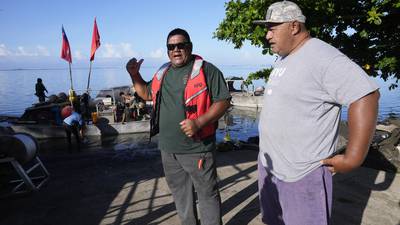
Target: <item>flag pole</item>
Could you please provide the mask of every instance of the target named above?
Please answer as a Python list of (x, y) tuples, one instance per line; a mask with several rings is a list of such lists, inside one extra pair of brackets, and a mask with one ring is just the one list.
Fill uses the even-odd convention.
[(91, 77), (92, 63), (94, 59), (95, 53), (97, 49), (100, 45), (100, 36), (98, 30), (96, 19), (96, 17), (95, 16), (94, 22), (92, 38), (91, 50), (90, 55), (90, 64), (89, 73), (88, 77), (87, 88), (86, 92), (89, 93), (90, 77)]
[(88, 74), (87, 88), (86, 92), (88, 93), (89, 91), (89, 87), (91, 74), (92, 64), (93, 61), (90, 61), (89, 76)]
[(70, 82), (69, 98), (69, 100), (72, 107), (73, 107), (74, 103), (73, 105), (75, 97), (75, 93), (73, 89), (72, 73), (71, 66), (71, 62), (69, 62), (69, 66)]
[(71, 62), (69, 62), (69, 70), (70, 80), (70, 84), (71, 90), (73, 90), (72, 75), (71, 66)]

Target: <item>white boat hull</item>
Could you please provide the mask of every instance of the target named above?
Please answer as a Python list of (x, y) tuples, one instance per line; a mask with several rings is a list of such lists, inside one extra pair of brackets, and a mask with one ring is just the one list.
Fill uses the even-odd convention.
[(231, 92), (232, 100), (232, 105), (236, 106), (234, 107), (251, 108), (262, 108), (263, 106), (263, 100), (264, 96), (259, 96), (251, 95), (247, 93), (241, 92)]
[[(150, 123), (149, 119), (144, 121), (132, 121), (124, 123), (125, 124), (119, 123), (104, 123), (92, 124), (86, 125), (84, 132), (84, 136), (109, 136), (122, 134), (139, 133), (149, 133), (150, 129)], [(66, 137), (66, 135), (63, 126), (57, 125), (41, 124), (19, 123), (15, 123), (10, 126), (14, 132), (21, 132), (30, 134), (38, 139), (57, 138), (62, 138)]]

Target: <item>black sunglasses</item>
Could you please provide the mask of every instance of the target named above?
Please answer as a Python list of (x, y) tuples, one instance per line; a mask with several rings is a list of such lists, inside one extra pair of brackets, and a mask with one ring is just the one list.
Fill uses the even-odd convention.
[(167, 48), (169, 51), (173, 51), (176, 47), (180, 50), (183, 49), (189, 45), (190, 45), (190, 42), (180, 42), (182, 43), (172, 44), (167, 44)]

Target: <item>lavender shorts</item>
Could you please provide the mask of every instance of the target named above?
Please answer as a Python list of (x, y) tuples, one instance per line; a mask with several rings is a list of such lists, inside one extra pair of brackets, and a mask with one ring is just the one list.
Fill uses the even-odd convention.
[(316, 169), (297, 182), (284, 182), (278, 179), (270, 173), (269, 174), (258, 159), (258, 180), (260, 207), (262, 215), (262, 221), (269, 225), (328, 225), (330, 220), (332, 201), (332, 174), (327, 168), (323, 166)]

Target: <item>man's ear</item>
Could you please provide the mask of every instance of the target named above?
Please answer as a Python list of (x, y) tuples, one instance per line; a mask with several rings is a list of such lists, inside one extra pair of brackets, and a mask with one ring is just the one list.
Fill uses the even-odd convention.
[(190, 43), (189, 48), (190, 49), (190, 53), (192, 53), (193, 49), (193, 45), (191, 41)]
[(293, 21), (292, 23), (291, 21), (290, 27), (291, 25), (292, 34), (295, 35), (299, 34), (300, 33), (302, 28), (301, 29), (301, 24), (297, 21)]

